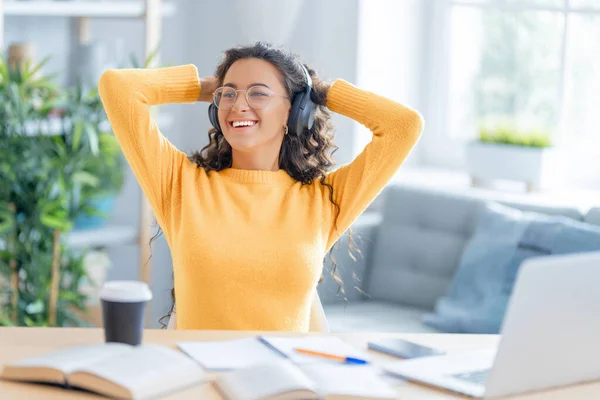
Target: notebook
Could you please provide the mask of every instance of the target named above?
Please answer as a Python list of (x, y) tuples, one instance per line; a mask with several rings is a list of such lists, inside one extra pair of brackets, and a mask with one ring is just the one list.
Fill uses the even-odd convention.
[(0, 375), (1, 379), (49, 383), (82, 388), (110, 397), (128, 399), (145, 399), (164, 395), (205, 382), (205, 375), (200, 366), (180, 352), (163, 346), (151, 345), (132, 346), (118, 343), (104, 343), (106, 344), (75, 346), (66, 348), (40, 356), (25, 359), (5, 366)]
[(298, 353), (293, 349), (301, 348), (368, 360), (368, 355), (335, 336), (312, 336), (290, 337), (260, 336), (241, 339), (220, 341), (192, 342), (181, 342), (177, 345), (181, 350), (207, 370), (220, 371), (233, 370), (261, 363), (288, 359), (298, 364), (309, 363), (340, 363), (337, 361)]
[(214, 386), (226, 400), (289, 400), (293, 399), (336, 400), (366, 400), (395, 399), (399, 397), (390, 383), (380, 376), (378, 371), (371, 367), (339, 364), (306, 364), (299, 366), (288, 360), (280, 360), (274, 362), (259, 364), (223, 374), (215, 379)]

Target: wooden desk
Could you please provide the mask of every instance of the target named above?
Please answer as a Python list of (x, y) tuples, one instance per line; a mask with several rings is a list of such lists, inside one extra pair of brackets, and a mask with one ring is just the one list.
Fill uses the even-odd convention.
[[(79, 344), (103, 343), (103, 330), (96, 328), (0, 328), (0, 366), (23, 358), (46, 353), (59, 348)], [(498, 337), (485, 335), (388, 334), (335, 334), (359, 348), (366, 349), (366, 342), (377, 337), (399, 337), (446, 350), (462, 350), (484, 348), (497, 345)], [(91, 394), (32, 384), (0, 381), (0, 400), (17, 399), (101, 399), (102, 397)], [(176, 342), (195, 340), (219, 340), (239, 338), (259, 334), (255, 332), (185, 331), (145, 330), (144, 341), (175, 347)], [(510, 398), (522, 400), (576, 400), (600, 399), (600, 383), (592, 383)], [(397, 386), (399, 399), (434, 400), (464, 399), (467, 398), (444, 391), (410, 383), (403, 383), (399, 381)], [(203, 385), (185, 390), (168, 397), (170, 399), (193, 399), (222, 400), (214, 390), (210, 382)], [(394, 358), (372, 352), (375, 363), (384, 363)], [(278, 335), (290, 336), (294, 334), (276, 333)]]

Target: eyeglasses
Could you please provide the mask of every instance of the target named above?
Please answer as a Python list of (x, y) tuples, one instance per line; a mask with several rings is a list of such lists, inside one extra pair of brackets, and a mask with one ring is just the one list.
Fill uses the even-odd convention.
[(230, 110), (234, 105), (237, 100), (238, 92), (245, 92), (246, 101), (249, 106), (254, 109), (260, 109), (264, 108), (269, 104), (270, 100), (273, 95), (279, 96), (285, 98), (290, 98), (287, 96), (276, 93), (265, 87), (261, 86), (253, 86), (245, 90), (237, 90), (231, 87), (225, 86), (216, 89), (213, 95), (213, 102), (217, 108), (225, 110)]

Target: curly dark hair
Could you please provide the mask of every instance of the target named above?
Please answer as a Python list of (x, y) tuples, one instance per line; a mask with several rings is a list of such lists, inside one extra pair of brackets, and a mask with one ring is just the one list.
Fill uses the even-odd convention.
[[(334, 225), (337, 230), (336, 222), (340, 207), (333, 198), (333, 187), (325, 181), (327, 170), (334, 165), (333, 154), (337, 149), (334, 140), (333, 127), (330, 114), (326, 107), (329, 84), (322, 79), (308, 65), (303, 64), (312, 79), (311, 99), (317, 106), (313, 127), (297, 135), (288, 134), (284, 136), (279, 155), (279, 167), (287, 172), (292, 178), (309, 186), (317, 178), (329, 191), (329, 198), (336, 211)], [(273, 65), (282, 73), (284, 86), (288, 96), (293, 99), (294, 95), (304, 89), (306, 78), (297, 55), (264, 42), (257, 42), (252, 45), (235, 47), (225, 51), (223, 60), (217, 67), (215, 75), (221, 85), (230, 67), (238, 60), (249, 58), (255, 58), (267, 61)], [(209, 143), (200, 150), (189, 155), (189, 159), (207, 172), (223, 170), (232, 166), (232, 149), (221, 131), (213, 128), (208, 131)], [(332, 263), (331, 275), (338, 284), (338, 294), (344, 294), (343, 283), (336, 271), (337, 265), (332, 255), (333, 247), (328, 254)], [(351, 231), (348, 231), (349, 246), (351, 251), (360, 253), (354, 242)], [(168, 314), (160, 319), (170, 317), (175, 307), (175, 290), (171, 289), (173, 303)], [(319, 282), (324, 280), (323, 274)]]

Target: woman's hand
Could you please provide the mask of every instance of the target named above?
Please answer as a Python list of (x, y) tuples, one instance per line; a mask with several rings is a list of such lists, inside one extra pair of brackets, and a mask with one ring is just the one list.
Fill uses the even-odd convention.
[(328, 94), (332, 86), (332, 83), (327, 81), (323, 81), (322, 84), (322, 89), (321, 89), (324, 93), (324, 100), (326, 104), (327, 100)]
[(201, 91), (197, 101), (204, 102), (213, 102), (213, 95), (214, 91), (218, 88), (218, 79), (214, 76), (210, 76), (206, 77), (200, 78)]
[(311, 97), (315, 103), (323, 106), (327, 106), (327, 96), (332, 85), (333, 84), (323, 79), (313, 77), (313, 93)]

